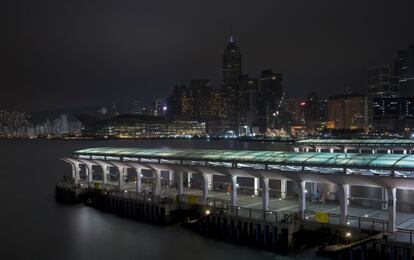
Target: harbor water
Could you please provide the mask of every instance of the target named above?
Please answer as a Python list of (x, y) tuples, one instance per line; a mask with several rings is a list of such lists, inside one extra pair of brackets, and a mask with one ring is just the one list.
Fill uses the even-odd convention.
[(54, 186), (64, 174), (69, 175), (72, 167), (57, 158), (67, 156), (77, 149), (92, 147), (142, 147), (165, 148), (190, 148), (252, 150), (289, 150), (287, 144), (266, 142), (185, 140), (156, 140), (134, 141), (112, 140), (108, 141), (26, 140), (0, 140), (0, 147), (0, 221), (1, 225), (0, 240), (0, 251), (1, 259), (166, 259), (241, 259), (317, 259), (311, 251), (300, 252), (292, 256), (283, 256), (272, 253), (204, 237), (178, 225), (168, 226), (157, 226), (126, 219), (82, 205), (64, 205), (54, 201)]

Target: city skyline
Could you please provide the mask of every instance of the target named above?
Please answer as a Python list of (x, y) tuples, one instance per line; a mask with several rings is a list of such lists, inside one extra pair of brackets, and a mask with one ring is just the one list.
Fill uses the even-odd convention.
[(0, 203), (3, 207), (0, 254), (3, 259), (181, 259), (247, 259), (251, 260), (298, 259), (414, 259), (414, 33), (414, 0), (370, 0), (362, 1), (302, 0), (212, 1), (62, 0), (4, 0), (0, 9), (0, 155), (2, 188)]
[[(194, 9), (191, 3), (164, 3), (163, 7), (169, 6), (173, 12), (165, 12), (168, 8), (157, 9), (160, 3), (142, 4), (127, 2), (107, 10), (108, 2), (89, 2), (81, 5), (43, 1), (40, 5), (32, 6), (31, 2), (21, 7), (18, 2), (9, 3), (2, 11), (2, 15), (9, 26), (0, 29), (6, 40), (2, 44), (0, 67), (0, 84), (4, 90), (0, 100), (3, 107), (13, 110), (33, 111), (127, 102), (136, 97), (151, 100), (169, 95), (173, 86), (179, 82), (189, 83), (192, 79), (210, 79), (213, 85), (219, 87), (221, 82), (221, 54), (230, 34), (232, 24), (234, 37), (243, 55), (243, 73), (257, 79), (262, 70), (271, 69), (284, 74), (284, 87), (291, 96), (305, 98), (308, 93), (316, 92), (325, 96), (341, 94), (349, 87), (360, 92), (366, 92), (366, 73), (369, 67), (392, 63), (397, 57), (397, 51), (406, 48), (414, 42), (409, 26), (401, 26), (412, 22), (409, 12), (413, 4), (407, 1), (397, 6), (380, 1), (360, 3), (356, 8), (350, 3), (342, 4), (319, 1), (311, 4), (297, 2), (291, 3), (241, 4), (233, 10), (233, 3), (227, 3), (218, 7), (213, 2)], [(192, 18), (199, 18), (190, 23), (184, 23)], [(309, 19), (313, 20), (312, 26), (307, 23)], [(290, 19), (295, 13), (298, 19)], [(285, 19), (289, 21), (289, 25), (284, 24)]]

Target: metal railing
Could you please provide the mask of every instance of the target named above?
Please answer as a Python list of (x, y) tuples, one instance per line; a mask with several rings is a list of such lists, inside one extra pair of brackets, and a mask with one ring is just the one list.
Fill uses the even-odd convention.
[(67, 189), (86, 189), (90, 188), (88, 184), (89, 183), (87, 183), (80, 181), (80, 182), (76, 184), (72, 178), (67, 178), (69, 179), (63, 179), (59, 181), (56, 185), (58, 187), (64, 188)]
[(353, 227), (358, 227), (359, 229), (363, 229), (371, 231), (377, 231), (386, 232), (388, 227), (388, 221), (386, 220), (377, 219), (365, 217), (353, 216), (347, 216), (347, 225)]
[(207, 198), (206, 202), (206, 206), (216, 208), (222, 208), (220, 209), (229, 208), (230, 206), (230, 202), (228, 200), (213, 198)]
[(156, 195), (155, 195), (151, 193), (140, 192), (130, 191), (108, 191), (107, 194), (113, 197), (115, 197), (125, 199), (135, 200), (148, 202), (165, 204), (175, 202), (173, 201), (175, 200), (168, 196)]
[(235, 206), (231, 206), (229, 201), (221, 199), (213, 198), (207, 198), (204, 203), (202, 196), (184, 194), (179, 197), (179, 201), (183, 202), (205, 206), (212, 209), (221, 214), (225, 214), (227, 215), (241, 217), (253, 220), (275, 223), (292, 223), (296, 212), (289, 212), (285, 211), (281, 212), (275, 211), (269, 211), (251, 208)]
[(393, 235), (393, 236), (389, 237), (397, 241), (408, 243), (412, 246), (413, 245), (414, 231), (414, 230), (404, 229), (399, 228), (397, 229), (396, 229)]
[(231, 215), (244, 218), (268, 222), (278, 223), (279, 221), (285, 223), (291, 223), (293, 218), (292, 213), (288, 214), (281, 215), (279, 216), (278, 212), (274, 211), (268, 211), (257, 209), (243, 207), (233, 206), (229, 206), (228, 208), (224, 209), (224, 214)]
[[(366, 217), (355, 216), (347, 215), (346, 222), (347, 226), (370, 231), (377, 231), (386, 232), (388, 227), (388, 221), (386, 220), (370, 218)], [(326, 223), (340, 225), (340, 214), (331, 213), (327, 212), (321, 212), (327, 214), (328, 218)], [(311, 221), (315, 221), (325, 223), (324, 221), (317, 221), (315, 218), (318, 211), (309, 210), (305, 210), (305, 220)]]

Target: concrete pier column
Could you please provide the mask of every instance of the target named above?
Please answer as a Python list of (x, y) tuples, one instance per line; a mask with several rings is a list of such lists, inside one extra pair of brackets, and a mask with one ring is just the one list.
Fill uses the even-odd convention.
[(382, 208), (383, 210), (387, 210), (388, 208), (388, 192), (386, 188), (382, 188), (381, 191), (381, 196), (383, 203), (384, 201), (386, 202), (382, 204)]
[(117, 166), (100, 161), (95, 161), (96, 164), (101, 168), (102, 172), (102, 186), (104, 190), (106, 190), (108, 182), (108, 174), (110, 171), (110, 167), (112, 166), (116, 167)]
[(362, 149), (360, 149), (357, 151), (361, 154), (362, 153)]
[(342, 225), (346, 225), (347, 223), (348, 207), (350, 193), (349, 195), (349, 185), (345, 184), (338, 184), (338, 192), (340, 203), (340, 224)]
[(294, 147), (293, 151), (294, 149), (294, 152), (299, 152), (299, 148), (298, 147)]
[(78, 172), (79, 165), (80, 164), (76, 163), (69, 162), (71, 166), (72, 170), (72, 174), (71, 175), (72, 179), (74, 179), (75, 181), (76, 175), (77, 170)]
[(387, 151), (388, 154), (391, 154), (392, 152), (391, 148), (390, 150), (389, 148)]
[(173, 185), (174, 181), (174, 172), (175, 171), (171, 170), (168, 172), (169, 180), (169, 185)]
[(208, 193), (209, 188), (208, 185), (208, 175), (210, 174), (202, 174), (203, 178), (203, 182), (202, 195), (202, 203), (205, 205), (207, 203)]
[(315, 198), (316, 196), (316, 194), (318, 190), (318, 183), (314, 182), (309, 183), (310, 185), (310, 189), (309, 194), (312, 194)]
[(77, 185), (79, 184), (80, 176), (79, 177), (80, 168), (80, 164), (78, 163), (71, 163), (72, 167), (72, 177), (74, 181), (74, 184)]
[(376, 148), (375, 150), (374, 148), (372, 151), (372, 154), (376, 154), (377, 152)]
[(142, 169), (137, 167), (136, 170), (136, 191), (137, 193), (141, 192), (142, 188)]
[(334, 148), (331, 148), (329, 149), (330, 153), (334, 153)]
[(88, 180), (89, 184), (91, 184), (93, 180), (93, 172), (92, 165), (88, 165)]
[(86, 164), (88, 173), (88, 184), (90, 185), (92, 183), (93, 179), (93, 173), (92, 164)]
[(180, 172), (177, 173), (177, 193), (180, 197), (183, 194), (184, 190), (184, 182), (183, 184), (184, 178), (184, 173), (180, 171)]
[(267, 178), (261, 178), (262, 186), (262, 209), (265, 210), (269, 210), (269, 179)]
[(396, 188), (386, 188), (388, 195), (388, 232), (394, 232), (396, 227)]
[(207, 174), (208, 184), (208, 190), (213, 190), (213, 175), (211, 174)]
[(405, 148), (403, 151), (403, 154), (407, 154), (407, 150)]
[(127, 169), (126, 167), (117, 167), (118, 171), (118, 190), (121, 191), (123, 190), (124, 186), (124, 174), (126, 173)]
[(281, 182), (280, 187), (281, 191), (280, 195), (282, 199), (286, 198), (287, 192), (287, 180), (285, 179), (281, 179), (280, 182)]
[(259, 178), (256, 178), (255, 176), (254, 181), (254, 195), (257, 196), (259, 195), (259, 192), (260, 182)]
[(192, 173), (188, 172), (187, 175), (187, 188), (191, 188)]
[(156, 195), (161, 195), (161, 171), (157, 169), (156, 168), (153, 172), (154, 176), (153, 181), (154, 179), (153, 190), (153, 194)]
[(305, 148), (305, 152), (309, 152), (309, 148)]
[(108, 166), (101, 166), (102, 170), (102, 175), (103, 173), (102, 180), (103, 188), (106, 189), (107, 181), (108, 183), (107, 179), (107, 175), (109, 168), (108, 170)]
[(305, 217), (306, 204), (305, 183), (304, 181), (298, 181), (300, 182), (296, 182), (298, 191), (298, 204), (299, 216), (302, 221)]
[(230, 196), (230, 205), (233, 206), (237, 206), (237, 176), (232, 176), (230, 177), (232, 188)]
[(348, 206), (350, 205), (351, 197), (351, 185), (347, 185), (346, 190), (347, 197), (346, 204)]
[(316, 148), (316, 150), (315, 148), (316, 152), (321, 152), (321, 148)]
[(346, 148), (344, 148), (343, 151), (345, 154), (347, 153), (348, 149)]

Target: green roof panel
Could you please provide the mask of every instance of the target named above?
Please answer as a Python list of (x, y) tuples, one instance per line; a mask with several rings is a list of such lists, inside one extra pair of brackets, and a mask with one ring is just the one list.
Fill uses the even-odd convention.
[(130, 157), (156, 159), (179, 160), (206, 161), (213, 162), (246, 163), (282, 165), (298, 165), (332, 167), (343, 167), (356, 168), (360, 167), (367, 168), (398, 169), (414, 170), (414, 155), (396, 154), (370, 154), (348, 153), (321, 153), (311, 152), (307, 153), (274, 151), (256, 151), (193, 149), (160, 149), (138, 148), (122, 148), (102, 147), (100, 148), (90, 148), (77, 151), (74, 154), (97, 156), (101, 155), (117, 157)]

